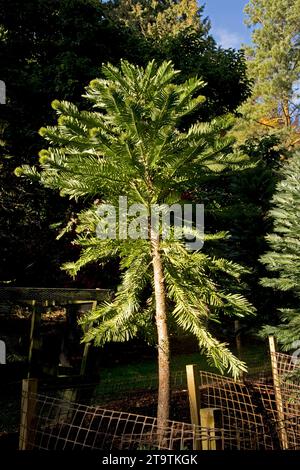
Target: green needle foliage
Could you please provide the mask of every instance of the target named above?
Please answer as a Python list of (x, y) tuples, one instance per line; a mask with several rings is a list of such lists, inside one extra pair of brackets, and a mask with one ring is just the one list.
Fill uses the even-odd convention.
[(271, 250), (261, 257), (261, 261), (264, 263), (268, 270), (278, 275), (275, 277), (261, 279), (262, 285), (281, 291), (292, 293), (296, 308), (280, 308), (282, 324), (276, 327), (266, 326), (263, 331), (263, 334), (274, 334), (282, 345), (284, 349), (288, 351), (299, 347), (299, 344), (293, 343), (300, 340), (300, 311), (299, 307), (300, 295), (300, 153), (297, 153), (287, 161), (281, 170), (281, 174), (282, 180), (278, 183), (276, 192), (272, 200), (274, 207), (269, 213), (274, 219), (274, 232), (266, 237)]
[[(162, 208), (164, 204), (183, 203), (183, 195), (194, 179), (198, 182), (225, 172), (238, 170), (248, 163), (243, 155), (230, 153), (232, 141), (226, 134), (232, 123), (230, 118), (216, 119), (209, 123), (196, 122), (184, 130), (181, 120), (200, 106), (204, 99), (199, 93), (204, 84), (199, 78), (192, 78), (181, 84), (174, 84), (178, 73), (168, 61), (159, 66), (152, 60), (145, 69), (123, 61), (119, 69), (109, 64), (102, 68), (104, 79), (94, 79), (86, 89), (86, 97), (93, 105), (93, 111), (80, 111), (72, 103), (53, 101), (58, 117), (58, 125), (41, 129), (40, 133), (49, 143), (49, 148), (40, 152), (40, 170), (24, 166), (16, 171), (38, 179), (44, 186), (60, 191), (61, 195), (71, 198), (87, 198), (95, 200), (89, 209), (78, 214), (77, 243), (82, 249), (80, 258), (75, 262), (66, 264), (64, 268), (73, 276), (86, 264), (92, 262), (104, 264), (113, 258), (119, 259), (122, 276), (121, 283), (113, 300), (102, 305), (84, 318), (83, 323), (90, 326), (83, 340), (101, 345), (108, 341), (127, 341), (141, 332), (148, 338), (156, 338), (159, 354), (163, 354), (165, 359), (164, 368), (168, 369), (169, 351), (166, 323), (173, 321), (183, 330), (196, 336), (200, 347), (210, 361), (223, 372), (227, 370), (236, 378), (246, 366), (232, 354), (226, 345), (215, 338), (209, 328), (210, 323), (218, 320), (219, 313), (240, 316), (254, 312), (254, 308), (240, 293), (240, 278), (243, 273), (242, 267), (225, 259), (216, 259), (202, 252), (188, 250), (184, 238), (176, 239), (172, 235), (164, 240), (160, 231), (148, 238), (98, 238), (96, 232), (100, 224), (105, 224), (105, 217), (98, 212), (106, 203), (118, 208), (119, 196), (127, 196), (128, 206), (138, 203), (143, 205), (149, 221), (152, 204)], [(224, 233), (206, 236), (207, 242), (226, 237)], [(199, 235), (196, 230), (190, 229), (195, 235)], [(164, 331), (163, 340), (161, 334), (162, 324)], [(219, 279), (224, 280), (224, 285), (220, 285)]]
[(245, 23), (252, 28), (252, 45), (245, 48), (245, 53), (248, 60), (248, 76), (253, 82), (252, 95), (241, 108), (245, 121), (241, 123), (242, 135), (249, 137), (253, 135), (259, 136), (268, 133), (280, 135), (291, 148), (299, 143), (299, 119), (300, 111), (299, 102), (300, 52), (300, 0), (250, 0), (245, 7), (246, 18)]
[(197, 0), (169, 0), (162, 2), (155, 0), (118, 0), (117, 2), (113, 1), (108, 3), (109, 11), (109, 15), (114, 21), (118, 21), (127, 27), (137, 31), (146, 37), (158, 40), (168, 37), (174, 37), (182, 32), (187, 33), (189, 29), (199, 32), (209, 30), (209, 22), (205, 18), (203, 22), (201, 17), (205, 6), (199, 7)]

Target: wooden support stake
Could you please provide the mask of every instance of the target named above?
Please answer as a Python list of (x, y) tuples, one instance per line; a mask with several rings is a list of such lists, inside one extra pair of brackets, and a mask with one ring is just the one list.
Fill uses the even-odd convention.
[(20, 427), (19, 444), (19, 450), (29, 450), (33, 448), (34, 438), (33, 419), (35, 415), (36, 403), (36, 397), (38, 381), (34, 378), (29, 379), (23, 379), (22, 384), (22, 390), (21, 413)]
[[(199, 392), (200, 381), (199, 370), (197, 365), (187, 365), (186, 368), (189, 399), (191, 420), (191, 423), (197, 426), (200, 426), (200, 390)], [(201, 450), (201, 436), (194, 439), (193, 450)]]
[(6, 364), (6, 345), (4, 341), (0, 340), (0, 364)]
[(84, 348), (81, 364), (80, 371), (80, 375), (83, 376), (85, 375), (87, 363), (88, 355), (90, 347), (90, 343), (85, 343)]
[(242, 359), (242, 345), (240, 329), (240, 320), (235, 320), (234, 323), (235, 341), (236, 342), (237, 356), (240, 359)]
[(218, 432), (216, 428), (221, 429), (222, 425), (222, 419), (221, 410), (216, 408), (204, 408), (200, 410), (200, 419), (201, 427), (206, 429), (208, 437), (207, 440), (202, 439), (201, 442), (202, 446), (202, 450), (223, 450), (222, 439), (221, 432)]
[(41, 339), (40, 334), (41, 312), (41, 305), (36, 305), (35, 301), (32, 302), (33, 309), (31, 318), (30, 341), (28, 360), (28, 378), (39, 375), (40, 369), (40, 355)]
[[(80, 371), (80, 375), (82, 376), (85, 375), (88, 358), (89, 351), (91, 343), (85, 343), (84, 348), (81, 365)], [(97, 305), (97, 301), (93, 301), (92, 306), (92, 311), (96, 309)], [(87, 326), (84, 330), (84, 333), (86, 333), (88, 329), (88, 327)]]
[(280, 380), (278, 372), (278, 367), (276, 355), (276, 349), (275, 340), (274, 336), (269, 336), (269, 346), (271, 358), (271, 362), (273, 379), (275, 395), (276, 404), (279, 426), (279, 437), (282, 449), (284, 450), (288, 449), (288, 440), (286, 431), (285, 426), (285, 419), (284, 410), (281, 391), (280, 384)]

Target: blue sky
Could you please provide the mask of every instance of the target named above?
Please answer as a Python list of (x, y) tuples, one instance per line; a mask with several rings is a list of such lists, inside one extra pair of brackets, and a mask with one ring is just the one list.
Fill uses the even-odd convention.
[(200, 0), (199, 4), (206, 4), (204, 14), (210, 18), (212, 26), (211, 32), (217, 43), (226, 48), (232, 47), (235, 48), (240, 48), (242, 43), (250, 43), (251, 39), (250, 29), (243, 23), (244, 17), (243, 9), (248, 2), (247, 0)]

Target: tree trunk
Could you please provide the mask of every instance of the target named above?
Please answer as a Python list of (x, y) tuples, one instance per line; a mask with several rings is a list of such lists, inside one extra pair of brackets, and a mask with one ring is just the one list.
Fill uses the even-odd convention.
[(167, 323), (167, 318), (166, 297), (163, 270), (161, 257), (159, 249), (159, 236), (151, 229), (151, 238), (152, 258), (154, 277), (154, 284), (156, 308), (156, 323), (158, 338), (158, 357), (159, 379), (158, 401), (157, 418), (159, 428), (165, 428), (169, 417), (170, 395), (170, 351), (168, 330)]
[(240, 359), (242, 359), (242, 343), (240, 329), (240, 322), (239, 320), (235, 320), (234, 323), (235, 338), (237, 353), (237, 357)]
[(282, 107), (285, 120), (285, 125), (286, 127), (290, 127), (292, 123), (291, 122), (291, 117), (290, 113), (289, 104), (288, 100), (284, 100)]

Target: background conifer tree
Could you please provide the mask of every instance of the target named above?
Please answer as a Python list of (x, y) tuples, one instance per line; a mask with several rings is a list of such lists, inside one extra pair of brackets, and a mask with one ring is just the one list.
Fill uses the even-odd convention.
[(274, 219), (274, 232), (266, 237), (271, 250), (261, 257), (261, 261), (265, 264), (266, 268), (274, 274), (274, 277), (264, 278), (261, 281), (263, 285), (283, 292), (287, 292), (291, 294), (288, 299), (291, 308), (280, 308), (282, 324), (276, 327), (268, 326), (263, 329), (264, 333), (269, 334), (274, 334), (285, 350), (289, 351), (294, 347), (293, 343), (300, 340), (300, 153), (298, 152), (285, 163), (280, 172), (281, 180), (278, 184), (276, 192), (272, 200), (274, 206), (269, 215)]
[(252, 45), (245, 48), (247, 60), (249, 78), (253, 81), (253, 92), (247, 102), (241, 108), (245, 120), (240, 123), (243, 136), (258, 135), (273, 133), (279, 133), (287, 144), (292, 147), (300, 144), (299, 123), (300, 110), (299, 103), (300, 56), (300, 0), (250, 0), (245, 9), (247, 25), (252, 28)]

